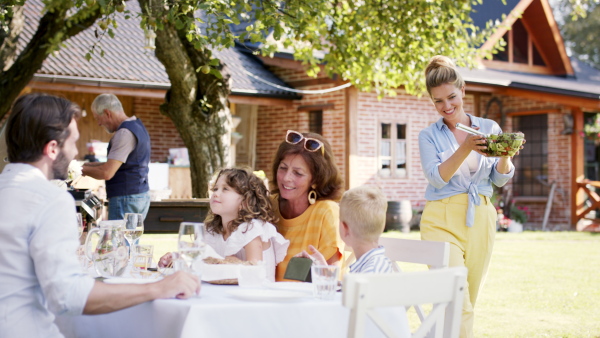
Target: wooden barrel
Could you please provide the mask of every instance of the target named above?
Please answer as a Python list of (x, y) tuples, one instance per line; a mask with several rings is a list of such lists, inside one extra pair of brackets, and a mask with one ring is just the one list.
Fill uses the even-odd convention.
[(400, 201), (388, 201), (388, 206), (386, 216), (386, 220), (385, 231), (395, 230), (399, 230), (403, 232), (410, 232), (410, 227), (409, 223), (412, 218), (412, 208), (410, 200), (402, 200)]

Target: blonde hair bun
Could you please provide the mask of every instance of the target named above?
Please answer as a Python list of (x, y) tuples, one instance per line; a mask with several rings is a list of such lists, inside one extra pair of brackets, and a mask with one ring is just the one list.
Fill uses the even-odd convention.
[(458, 88), (462, 88), (465, 84), (454, 63), (449, 57), (441, 55), (437, 55), (431, 58), (425, 70), (426, 83), (427, 91), (431, 97), (431, 88), (434, 88), (446, 83), (450, 83), (454, 85)]
[(430, 73), (432, 71), (439, 68), (446, 67), (450, 68), (455, 69), (455, 65), (453, 61), (449, 58), (445, 56), (441, 55), (436, 55), (430, 59), (429, 63), (425, 71), (426, 75)]

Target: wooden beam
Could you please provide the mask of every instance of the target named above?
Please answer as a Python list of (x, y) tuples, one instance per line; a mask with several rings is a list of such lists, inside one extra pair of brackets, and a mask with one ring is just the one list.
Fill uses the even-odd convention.
[(238, 104), (245, 104), (261, 106), (281, 106), (292, 107), (294, 104), (294, 100), (288, 99), (275, 98), (261, 97), (245, 96), (239, 95), (230, 95), (228, 99), (230, 102)]
[(479, 93), (502, 94), (504, 94), (506, 90), (506, 87), (493, 85), (476, 84), (472, 83), (468, 83), (465, 89), (467, 94), (472, 93), (472, 94)]
[(570, 197), (571, 225), (571, 229), (576, 229), (577, 223), (577, 214), (578, 206), (584, 204), (585, 198), (583, 191), (579, 192), (579, 186), (576, 182), (581, 181), (585, 178), (584, 169), (585, 158), (584, 157), (584, 139), (578, 134), (577, 130), (583, 130), (584, 126), (584, 114), (582, 110), (578, 108), (572, 108), (573, 122), (573, 128), (574, 132), (571, 135), (571, 192)]
[(552, 108), (552, 109), (529, 110), (530, 111), (519, 111), (507, 112), (506, 115), (512, 117), (519, 116), (536, 115), (543, 114), (556, 113), (560, 113), (561, 109), (556, 108)]
[(539, 0), (542, 7), (548, 22), (552, 36), (558, 50), (558, 55), (560, 58), (567, 74), (573, 75), (574, 71), (572, 67), (571, 62), (566, 50), (564, 41), (561, 34), (558, 25), (555, 20), (551, 6), (549, 4), (548, 0)]
[(38, 81), (31, 81), (28, 85), (29, 88), (40, 90), (61, 91), (85, 93), (100, 94), (109, 93), (122, 96), (133, 96), (151, 98), (164, 98), (167, 90), (159, 89), (131, 88), (126, 88), (107, 86), (90, 86), (78, 84), (74, 84)]
[(566, 95), (547, 93), (536, 91), (521, 89), (507, 87), (504, 93), (505, 95), (522, 97), (538, 101), (545, 101), (552, 102), (568, 106), (586, 108), (595, 110), (600, 109), (600, 100), (596, 99), (576, 97)]
[(333, 110), (335, 107), (333, 103), (325, 103), (321, 104), (309, 105), (301, 106), (297, 107), (297, 111), (309, 111), (328, 110)]
[(535, 65), (531, 64), (531, 65), (515, 63), (511, 63), (503, 61), (491, 60), (483, 60), (481, 63), (487, 68), (498, 70), (512, 71), (530, 73), (545, 75), (555, 75), (551, 68), (543, 66)]
[(358, 168), (358, 163), (359, 159), (358, 154), (358, 98), (359, 92), (356, 87), (352, 86), (344, 90), (346, 91), (345, 100), (346, 126), (345, 141), (347, 150), (345, 156), (345, 189), (347, 190), (355, 186), (356, 186), (352, 176), (355, 171), (351, 168)]

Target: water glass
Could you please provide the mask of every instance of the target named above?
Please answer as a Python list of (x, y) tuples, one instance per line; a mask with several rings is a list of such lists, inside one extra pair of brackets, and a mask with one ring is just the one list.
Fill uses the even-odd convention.
[(153, 245), (134, 245), (132, 248), (132, 253), (133, 255), (142, 254), (153, 256)]
[(313, 265), (311, 268), (311, 275), (313, 287), (313, 294), (315, 298), (325, 300), (332, 300), (334, 297), (336, 292), (338, 272), (338, 266), (317, 265)]
[(266, 279), (266, 265), (262, 262), (258, 262), (257, 265), (240, 265), (238, 272), (238, 283), (240, 287), (262, 287)]
[(138, 275), (143, 278), (147, 278), (153, 274), (149, 269), (152, 265), (152, 255), (146, 254), (137, 254), (133, 256), (133, 267), (132, 274), (134, 277)]
[(186, 263), (178, 252), (171, 252), (172, 258), (172, 267), (173, 271), (184, 271), (189, 272), (189, 269)]

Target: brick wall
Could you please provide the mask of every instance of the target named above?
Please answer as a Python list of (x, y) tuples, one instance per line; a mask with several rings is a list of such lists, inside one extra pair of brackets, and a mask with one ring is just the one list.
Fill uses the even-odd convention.
[[(563, 115), (571, 113), (567, 108), (552, 102), (537, 101), (515, 97), (503, 96), (494, 96), (502, 102), (502, 111), (506, 113), (504, 131), (515, 131), (513, 127), (513, 118), (509, 116), (511, 112), (527, 111), (560, 110), (548, 114), (548, 152), (547, 156), (548, 172), (548, 181), (557, 183), (554, 201), (550, 214), (548, 228), (565, 230), (570, 228), (569, 224), (571, 215), (570, 206), (572, 202), (571, 197), (571, 163), (572, 159), (571, 152), (571, 141), (574, 135), (561, 135), (564, 128)], [(546, 203), (536, 203), (520, 203), (518, 205), (527, 206), (531, 214), (528, 220), (528, 226), (541, 229)], [(501, 115), (497, 105), (492, 104), (487, 117), (495, 120), (500, 123)], [(492, 96), (487, 95), (481, 97), (481, 111), (485, 114), (486, 107)], [(507, 184), (508, 188), (513, 184), (512, 180)], [(518, 165), (518, 156), (514, 162)]]
[[(330, 143), (336, 158), (336, 162), (342, 175), (345, 171), (346, 138), (345, 125), (346, 121), (345, 106), (346, 95), (344, 89), (330, 93), (322, 94), (305, 94), (301, 100), (294, 101), (293, 106), (289, 107), (275, 106), (259, 106), (257, 123), (258, 127), (256, 153), (256, 170), (264, 170), (268, 177), (272, 179), (271, 170), (273, 158), (280, 143), (284, 141), (286, 131), (290, 129), (302, 132), (307, 132), (309, 127), (308, 111), (298, 111), (298, 107), (307, 105), (330, 104), (334, 105), (333, 109), (323, 110), (323, 135)], [(311, 79), (301, 70), (273, 68), (272, 71), (286, 82), (290, 81)], [(330, 84), (307, 86), (296, 88), (306, 90), (318, 90), (335, 87)]]
[[(258, 115), (257, 169), (262, 169), (270, 175), (272, 157), (288, 128), (306, 132), (308, 125), (308, 113), (297, 111), (298, 106), (325, 103), (335, 103), (335, 109), (324, 112), (323, 134), (332, 143), (340, 169), (344, 173), (346, 135), (357, 139), (357, 158), (347, 178), (353, 187), (364, 184), (380, 186), (389, 200), (411, 200), (413, 207), (419, 209), (425, 205), (424, 194), (427, 182), (421, 169), (418, 142), (418, 135), (421, 130), (437, 120), (439, 116), (428, 97), (419, 97), (408, 95), (399, 89), (397, 97), (387, 97), (379, 101), (375, 93), (358, 93), (357, 135), (347, 135), (345, 123), (345, 91), (319, 95), (304, 95), (302, 100), (296, 101), (292, 107), (260, 107)], [(467, 93), (463, 103), (466, 112), (475, 115), (475, 95), (480, 95), (478, 111), (500, 123), (501, 113), (538, 110), (561, 110), (548, 115), (548, 166), (549, 180), (557, 182), (556, 202), (553, 206), (550, 218), (549, 229), (567, 228), (570, 219), (571, 173), (570, 135), (561, 135), (563, 128), (562, 115), (570, 112), (563, 107), (552, 103), (505, 96), (496, 96), (502, 106), (495, 104), (488, 105), (492, 95)], [(381, 177), (378, 174), (379, 123), (399, 123), (407, 125), (407, 178)], [(285, 81), (292, 81), (309, 79), (301, 70), (272, 68), (271, 70)], [(536, 203), (527, 205), (531, 212), (530, 225), (541, 227), (545, 204)], [(506, 114), (503, 130), (512, 131), (513, 119)], [(303, 87), (299, 89), (319, 89), (331, 87), (331, 85)]]
[(162, 99), (156, 99), (139, 97), (135, 97), (133, 104), (133, 113), (142, 120), (148, 131), (151, 141), (151, 162), (165, 162), (169, 154), (169, 148), (176, 148), (185, 147), (184, 143), (174, 125), (170, 119), (160, 113), (159, 106), (165, 101)]

